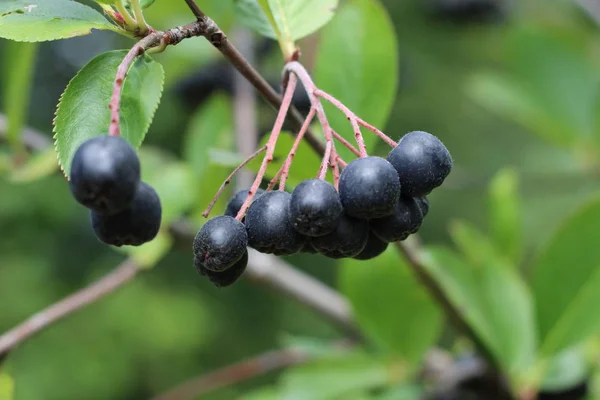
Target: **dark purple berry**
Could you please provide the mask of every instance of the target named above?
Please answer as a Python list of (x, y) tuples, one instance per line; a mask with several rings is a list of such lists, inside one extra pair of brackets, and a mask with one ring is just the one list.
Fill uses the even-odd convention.
[(294, 254), (300, 251), (306, 242), (306, 238), (296, 231), (290, 223), (288, 217), (288, 212), (291, 196), (289, 193), (280, 191), (271, 191), (262, 195), (255, 201), (250, 206), (247, 213), (245, 222), (248, 235), (248, 240), (249, 246), (260, 252), (268, 254), (272, 254), (281, 256)]
[(289, 209), (289, 220), (293, 227), (300, 233), (307, 236), (315, 237), (324, 235), (333, 231), (338, 224), (343, 212), (342, 206), (337, 192), (333, 185), (321, 179), (312, 179), (300, 183), (292, 192)]
[(370, 220), (370, 225), (373, 232), (382, 240), (388, 242), (392, 242), (404, 240), (411, 234), (417, 232), (421, 225), (423, 220), (422, 210), (416, 200), (410, 197), (401, 197), (392, 215), (376, 219)]
[(390, 244), (380, 239), (371, 231), (368, 238), (366, 245), (362, 252), (352, 258), (359, 260), (369, 260), (374, 258), (380, 255), (386, 250), (389, 245)]
[(402, 195), (410, 197), (422, 197), (441, 185), (449, 174), (453, 165), (453, 161), (449, 152), (442, 142), (435, 136), (423, 131), (413, 131), (402, 137), (396, 147), (388, 154), (387, 159), (394, 167), (398, 174), (402, 188)]
[(248, 263), (248, 252), (246, 250), (240, 259), (236, 262), (228, 269), (220, 272), (216, 272), (205, 268), (202, 264), (196, 260), (195, 264), (198, 271), (202, 276), (207, 276), (210, 281), (217, 287), (226, 287), (231, 285), (237, 281), (245, 271)]
[(340, 199), (346, 213), (351, 216), (363, 219), (368, 219), (386, 216), (392, 213), (400, 195), (401, 187), (397, 173), (392, 165), (383, 158), (371, 156), (354, 160), (344, 169), (340, 176), (339, 189)]
[(137, 246), (141, 245), (154, 239), (158, 233), (161, 225), (162, 211), (160, 200), (157, 193), (151, 186), (144, 182), (140, 182), (133, 201), (129, 207), (119, 213), (108, 215), (91, 211), (91, 217), (93, 229), (97, 237), (103, 242), (107, 244), (119, 247), (124, 245)]
[[(248, 196), (249, 189), (244, 189), (237, 192), (229, 201), (226, 208), (224, 215), (230, 216), (234, 218), (236, 217), (243, 204), (246, 200)], [(258, 189), (256, 194), (254, 196), (252, 202), (253, 202), (261, 195), (265, 192), (263, 189)]]
[(243, 223), (230, 216), (218, 216), (208, 221), (199, 231), (195, 237), (193, 245), (195, 260), (208, 270), (216, 272), (220, 272), (226, 270), (236, 263), (243, 256), (246, 251), (248, 240), (246, 229)]
[(353, 257), (361, 253), (365, 249), (369, 234), (369, 225), (367, 221), (343, 214), (338, 225), (334, 231), (326, 235), (310, 239), (315, 250), (327, 257), (336, 259)]
[(122, 211), (130, 205), (135, 195), (140, 179), (140, 164), (136, 152), (130, 144), (122, 138), (103, 135), (86, 141), (75, 152), (71, 165), (69, 186), (73, 195), (78, 202), (97, 213), (112, 214)]
[(311, 241), (309, 240), (308, 239), (300, 251), (300, 253), (311, 254), (318, 254), (318, 252), (312, 245)]
[(421, 210), (423, 215), (423, 219), (428, 213), (429, 209), (429, 201), (427, 197), (416, 197), (415, 199)]

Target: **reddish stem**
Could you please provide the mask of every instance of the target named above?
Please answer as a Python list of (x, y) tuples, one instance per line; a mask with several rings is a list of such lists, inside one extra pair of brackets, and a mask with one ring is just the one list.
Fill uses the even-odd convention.
[(246, 200), (240, 209), (236, 217), (239, 221), (242, 219), (251, 203), (265, 173), (268, 165), (273, 160), (273, 156), (277, 141), (286, 118), (287, 113), (290, 107), (297, 82), (296, 76), (291, 75), (287, 84), (287, 87), (272, 131), (266, 146), (266, 153), (260, 168), (252, 186), (249, 191), (248, 196)]
[(356, 155), (358, 157), (360, 157), (360, 153), (358, 149), (357, 149), (350, 143), (344, 138), (335, 131), (332, 130), (332, 134), (334, 138)]
[(339, 164), (340, 160), (339, 157), (332, 163), (333, 173), (333, 177), (334, 187), (337, 189), (339, 189), (339, 185), (340, 171)]
[(384, 133), (375, 127), (363, 120), (359, 118), (358, 117), (357, 123), (374, 133), (387, 143), (387, 144), (393, 148), (397, 147), (397, 142), (392, 139)]
[(340, 165), (344, 168), (348, 165), (348, 163), (344, 161), (341, 157), (337, 156), (337, 163)]
[(325, 179), (327, 172), (329, 166), (331, 161), (332, 147), (333, 142), (331, 141), (327, 141), (326, 144), (326, 148), (319, 171), (317, 178), (323, 180)]
[(281, 170), (281, 178), (279, 190), (285, 190), (285, 184), (289, 175), (289, 171), (291, 167), (294, 158), (300, 143), (308, 129), (311, 123), (314, 118), (316, 111), (314, 108), (311, 108), (299, 132), (287, 157)]
[(283, 172), (284, 167), (283, 165), (272, 179), (267, 187), (266, 191), (272, 191), (272, 190), (281, 177)]
[(209, 205), (206, 209), (202, 214), (203, 217), (207, 218), (224, 190), (231, 182), (233, 178), (239, 171), (260, 154), (268, 149), (266, 145), (256, 151), (246, 159), (237, 167), (233, 171), (226, 179), (220, 187)]

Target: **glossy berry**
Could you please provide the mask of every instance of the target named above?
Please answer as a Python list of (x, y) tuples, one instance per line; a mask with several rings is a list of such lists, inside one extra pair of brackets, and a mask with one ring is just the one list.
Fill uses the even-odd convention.
[(207, 276), (210, 281), (217, 287), (226, 287), (231, 285), (237, 281), (245, 271), (248, 263), (248, 252), (246, 250), (240, 259), (225, 271), (217, 272), (206, 269), (203, 264), (195, 260), (195, 264), (198, 271), (202, 276)]
[(392, 242), (404, 240), (411, 234), (417, 232), (421, 225), (423, 220), (422, 212), (417, 201), (413, 198), (408, 198), (402, 197), (399, 201), (395, 209), (394, 214), (386, 217), (371, 220), (370, 225), (373, 232), (382, 240), (386, 242)]
[(340, 177), (339, 188), (340, 199), (345, 211), (349, 215), (357, 218), (368, 219), (386, 216), (391, 214), (400, 195), (401, 187), (397, 173), (392, 165), (383, 158), (371, 156), (354, 160), (344, 169)]
[(230, 216), (218, 216), (208, 221), (200, 230), (195, 237), (193, 246), (194, 250), (195, 260), (208, 270), (216, 272), (220, 272), (226, 270), (236, 263), (245, 254), (248, 241), (246, 229), (243, 223)]
[(98, 213), (112, 214), (122, 211), (130, 205), (135, 195), (140, 179), (140, 163), (135, 151), (128, 142), (121, 138), (104, 135), (85, 141), (76, 151), (72, 161), (70, 175), (70, 188), (75, 199), (81, 204)]
[(364, 249), (357, 255), (352, 258), (359, 260), (369, 260), (374, 258), (380, 255), (386, 250), (389, 245), (390, 244), (380, 239), (371, 231)]
[(417, 202), (422, 212), (424, 218), (428, 213), (429, 211), (429, 201), (427, 197), (416, 197), (415, 199)]
[(310, 239), (315, 250), (327, 257), (336, 259), (353, 257), (361, 253), (365, 249), (369, 234), (369, 225), (367, 221), (343, 214), (338, 225), (334, 231), (326, 235)]
[[(249, 189), (244, 189), (237, 192), (229, 201), (226, 207), (226, 211), (225, 211), (224, 215), (230, 216), (234, 218), (236, 217), (243, 204), (246, 200), (248, 196)], [(258, 189), (256, 194), (254, 196), (252, 202), (253, 202), (261, 195), (265, 192), (263, 189)]]
[(291, 198), (291, 194), (280, 191), (271, 191), (262, 195), (255, 201), (250, 206), (247, 213), (245, 222), (248, 235), (248, 242), (249, 246), (262, 253), (278, 255), (290, 255), (299, 252), (306, 242), (306, 238), (296, 231), (290, 223), (288, 217), (288, 210)]
[(412, 197), (422, 197), (441, 185), (452, 169), (453, 161), (449, 152), (442, 142), (435, 136), (423, 131), (414, 131), (403, 136), (396, 147), (388, 154), (387, 159), (397, 171), (402, 187), (402, 195)]
[(102, 214), (92, 211), (91, 216), (93, 229), (96, 235), (102, 242), (119, 247), (124, 245), (139, 246), (154, 239), (158, 233), (160, 228), (162, 214), (162, 210), (160, 200), (155, 190), (149, 185), (140, 181), (133, 201), (129, 207), (118, 213), (110, 215)]
[(339, 223), (343, 210), (338, 193), (332, 184), (320, 179), (312, 179), (300, 183), (292, 192), (289, 209), (289, 220), (293, 227), (300, 233), (307, 236), (315, 237), (324, 235), (333, 231)]

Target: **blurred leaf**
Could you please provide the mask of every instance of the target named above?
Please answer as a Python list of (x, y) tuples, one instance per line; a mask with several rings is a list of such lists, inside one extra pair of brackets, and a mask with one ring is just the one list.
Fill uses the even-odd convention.
[(54, 148), (50, 148), (33, 154), (26, 162), (26, 163), (17, 167), (11, 171), (10, 181), (14, 183), (26, 183), (33, 182), (51, 175), (59, 170), (59, 166)]
[[(398, 88), (399, 62), (396, 34), (391, 20), (382, 4), (377, 0), (351, 0), (342, 5), (334, 18), (323, 30), (315, 62), (314, 77), (316, 85), (341, 101), (361, 118), (380, 129), (384, 129), (393, 106)], [(325, 107), (329, 121), (334, 129), (348, 140), (354, 143), (354, 137), (350, 124), (342, 113), (327, 103)], [(371, 132), (365, 132), (365, 142), (371, 151), (379, 139)], [(356, 157), (342, 146), (338, 146), (340, 155), (348, 161)], [(396, 132), (390, 136), (399, 136)]]
[(430, 274), (435, 278), (457, 309), (461, 310), (466, 320), (509, 374), (516, 375), (528, 368), (532, 363), (536, 347), (534, 313), (533, 306), (528, 288), (515, 270), (504, 267), (501, 263), (489, 261), (478, 267), (469, 265), (452, 251), (442, 247), (432, 247), (426, 251), (423, 258), (424, 264)]
[(367, 262), (348, 259), (342, 262), (342, 268), (339, 272), (339, 289), (350, 299), (356, 319), (366, 334), (387, 351), (397, 354), (410, 363), (418, 363), (423, 358), (424, 354), (439, 336), (442, 327), (443, 317), (440, 311), (422, 286), (414, 277), (407, 265), (405, 260), (391, 245), (381, 256)]
[(4, 372), (0, 372), (0, 400), (13, 400), (14, 396), (14, 382), (12, 378), (8, 374)]
[(101, 14), (92, 8), (70, 0), (45, 0), (34, 4), (27, 0), (4, 0), (0, 5), (0, 37), (21, 42), (35, 42), (48, 41), (86, 35), (91, 33), (92, 29), (120, 31), (118, 27), (112, 24)]
[(584, 353), (582, 348), (578, 347), (574, 347), (563, 351), (548, 360), (545, 366), (545, 375), (541, 386), (544, 391), (562, 391), (573, 387), (581, 383), (587, 379), (589, 370)]
[[(141, 7), (144, 9), (149, 7), (154, 4), (155, 0), (141, 0), (140, 3)], [(125, 2), (127, 8), (131, 8), (131, 0), (126, 0), (126, 4)]]
[[(96, 136), (107, 134), (110, 120), (110, 112), (108, 108), (113, 90), (113, 84), (117, 69), (127, 52), (125, 49), (100, 54), (87, 64), (70, 82), (61, 98), (54, 123), (55, 144), (64, 174), (69, 177), (72, 156), (83, 142)], [(136, 148), (140, 146), (150, 125), (161, 98), (164, 73), (162, 66), (147, 56), (142, 56), (132, 66), (125, 81), (122, 94), (120, 118), (121, 137), (129, 141)]]
[(490, 185), (489, 192), (491, 233), (496, 247), (509, 259), (515, 262), (519, 260), (521, 248), (521, 223), (522, 219), (518, 195), (518, 177), (516, 172), (511, 169), (505, 169), (497, 173)]
[(273, 39), (277, 39), (278, 35), (275, 30), (275, 22), (268, 4), (268, 0), (234, 0), (235, 8), (240, 21), (241, 22), (261, 35)]
[(423, 398), (424, 392), (422, 388), (418, 386), (414, 385), (403, 385), (399, 387), (387, 390), (380, 394), (371, 397), (372, 400), (414, 400)]
[(581, 208), (566, 220), (538, 256), (534, 264), (532, 284), (537, 306), (537, 316), (542, 354), (548, 356), (578, 343), (600, 330), (600, 315), (596, 312), (597, 306), (600, 302), (600, 247), (597, 240), (598, 231), (600, 224), (600, 199), (596, 198)]
[(289, 369), (282, 374), (280, 400), (332, 400), (340, 398), (357, 391), (384, 386), (390, 382), (391, 376), (390, 367), (383, 362), (364, 353), (357, 351), (321, 359)]
[(160, 262), (168, 253), (171, 249), (173, 244), (173, 239), (162, 229), (157, 236), (150, 242), (148, 242), (140, 246), (130, 246), (119, 248), (118, 250), (130, 256), (140, 268), (150, 269)]
[(328, 356), (338, 354), (347, 351), (347, 349), (339, 347), (333, 345), (331, 341), (318, 338), (298, 336), (287, 334), (281, 338), (281, 345), (286, 348), (293, 348), (311, 356), (318, 357)]
[(496, 248), (486, 235), (481, 232), (473, 225), (466, 221), (454, 221), (450, 227), (450, 233), (454, 242), (465, 257), (467, 262), (474, 267), (479, 267), (489, 263), (493, 263), (504, 268), (512, 266), (503, 252)]
[(237, 398), (237, 400), (281, 400), (281, 395), (278, 388), (275, 386), (272, 387), (269, 387), (257, 389), (243, 395)]
[(34, 71), (36, 58), (38, 50), (38, 44), (28, 43), (7, 42), (4, 47), (4, 80), (5, 84), (4, 97), (4, 108), (8, 122), (6, 137), (14, 151), (21, 151), (23, 147), (20, 137), (25, 122), (29, 104), (31, 86), (34, 80)]

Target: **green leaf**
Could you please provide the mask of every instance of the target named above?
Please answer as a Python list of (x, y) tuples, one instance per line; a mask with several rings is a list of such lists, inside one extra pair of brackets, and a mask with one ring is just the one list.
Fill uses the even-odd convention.
[(495, 176), (490, 185), (489, 191), (490, 217), (490, 222), (491, 234), (496, 247), (509, 259), (515, 262), (519, 260), (521, 252), (521, 236), (522, 228), (521, 223), (522, 219), (518, 196), (518, 177), (516, 171), (509, 169), (503, 169)]
[[(344, 4), (330, 23), (323, 29), (315, 63), (314, 77), (316, 85), (341, 101), (361, 118), (380, 129), (384, 129), (392, 108), (398, 88), (399, 61), (395, 31), (391, 20), (386, 10), (378, 0), (351, 0)], [(354, 138), (350, 124), (342, 113), (329, 104), (324, 104), (329, 119), (334, 129), (352, 143)], [(373, 133), (364, 132), (365, 142), (371, 151), (378, 140)], [(338, 146), (340, 155), (348, 160), (353, 159), (354, 155), (342, 146)], [(397, 132), (389, 136), (400, 136)]]
[[(107, 134), (110, 118), (110, 111), (108, 107), (113, 90), (113, 84), (117, 69), (127, 51), (118, 50), (104, 53), (94, 58), (72, 79), (61, 97), (54, 122), (55, 144), (62, 170), (69, 177), (72, 156), (82, 143), (96, 136)], [(133, 64), (125, 81), (122, 94), (120, 122), (121, 126), (121, 136), (136, 148), (140, 146), (149, 128), (161, 97), (164, 78), (164, 72), (161, 65), (148, 56), (142, 56)]]
[(541, 386), (545, 391), (562, 391), (573, 387), (583, 382), (588, 378), (589, 368), (583, 349), (580, 347), (575, 347), (564, 350), (547, 361), (545, 368), (545, 374)]
[(49, 176), (59, 170), (59, 165), (57, 161), (55, 149), (51, 148), (36, 153), (29, 158), (26, 163), (12, 170), (9, 178), (12, 183), (27, 183), (39, 180)]
[(275, 386), (271, 387), (267, 387), (254, 390), (249, 393), (244, 394), (236, 399), (239, 400), (281, 400), (281, 395), (278, 388)]
[(438, 337), (442, 328), (443, 316), (428, 294), (411, 272), (404, 258), (395, 250), (394, 246), (390, 246), (381, 256), (367, 262), (349, 259), (342, 262), (342, 267), (339, 273), (339, 288), (350, 300), (358, 323), (368, 336), (387, 351), (400, 356), (410, 363), (418, 363)]
[(507, 267), (512, 266), (507, 257), (495, 247), (488, 237), (472, 224), (466, 221), (453, 221), (450, 227), (450, 233), (455, 244), (461, 251), (468, 263), (475, 267), (479, 267), (491, 262), (498, 266)]
[(8, 122), (8, 126), (6, 134), (7, 139), (15, 151), (20, 151), (24, 149), (20, 137), (25, 122), (29, 104), (31, 86), (34, 80), (34, 70), (38, 46), (38, 44), (9, 42), (5, 44), (4, 53), (4, 80), (6, 83), (4, 97), (4, 108)]
[(600, 315), (596, 312), (600, 299), (600, 249), (597, 238), (600, 221), (600, 199), (597, 198), (579, 209), (565, 221), (538, 256), (534, 264), (532, 285), (535, 294), (541, 351), (545, 355), (550, 355), (581, 342), (591, 335), (600, 331)]
[(12, 378), (7, 374), (3, 372), (0, 372), (0, 400), (13, 400), (14, 396), (14, 382)]
[[(154, 5), (155, 0), (141, 0), (140, 3), (140, 4), (143, 10), (144, 9), (150, 7), (153, 3)], [(131, 8), (131, 2), (130, 0), (126, 0), (125, 4), (127, 8)]]
[(235, 0), (234, 3), (236, 12), (240, 21), (249, 28), (261, 35), (273, 39), (277, 39), (278, 36), (274, 29), (274, 22), (272, 19), (272, 15), (268, 7), (267, 0), (260, 1), (254, 0)]
[(35, 2), (28, 0), (4, 0), (0, 5), (0, 37), (21, 42), (38, 42), (55, 40), (87, 35), (94, 29), (120, 31), (118, 27), (112, 24), (100, 13), (89, 7), (71, 0), (46, 0)]
[(440, 285), (455, 307), (463, 313), (465, 319), (508, 373), (514, 377), (531, 366), (534, 358), (536, 346), (534, 314), (533, 305), (529, 291), (518, 272), (493, 262), (488, 262), (480, 266), (471, 266), (450, 250), (442, 247), (428, 248), (423, 257), (424, 266)]

